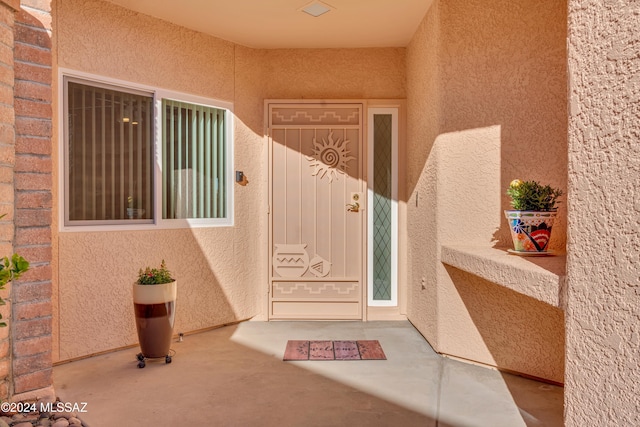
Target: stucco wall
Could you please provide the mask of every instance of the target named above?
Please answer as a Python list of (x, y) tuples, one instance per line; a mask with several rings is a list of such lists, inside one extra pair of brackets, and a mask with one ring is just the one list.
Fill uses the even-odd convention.
[(65, 68), (233, 102), (236, 120), (233, 170), (243, 170), (250, 182), (246, 187), (235, 185), (235, 226), (230, 228), (92, 233), (63, 232), (56, 236), (59, 266), (54, 273), (59, 327), (54, 332), (60, 344), (55, 360), (64, 360), (136, 343), (130, 289), (139, 267), (165, 259), (179, 281), (176, 323), (176, 331), (190, 331), (262, 315), (266, 308), (267, 236), (267, 169), (266, 142), (263, 136), (263, 99), (268, 98), (401, 98), (405, 96), (404, 49), (302, 50), (254, 50), (189, 30), (100, 1), (92, 0), (54, 0), (57, 66)]
[(407, 253), (408, 275), (408, 293), (407, 316), (434, 347), (438, 349), (438, 290), (434, 280), (436, 276), (438, 247), (436, 239), (436, 167), (433, 152), (434, 142), (439, 132), (441, 119), (440, 100), (439, 46), (440, 42), (440, 1), (434, 1), (407, 49), (407, 213), (408, 243)]
[(639, 6), (630, 2), (591, 2), (583, 0), (570, 0), (569, 50), (570, 102), (569, 135), (569, 186), (571, 202), (569, 206), (568, 279), (570, 307), (567, 311), (567, 376), (565, 392), (565, 425), (570, 426), (601, 425), (614, 426), (640, 425), (640, 293), (640, 79), (640, 57)]
[(369, 49), (283, 49), (267, 50), (263, 66), (267, 69), (267, 96), (273, 98), (341, 99), (386, 99), (405, 98), (405, 48), (371, 48)]
[[(410, 283), (410, 318), (438, 351), (559, 382), (563, 382), (563, 316), (559, 310), (520, 295), (511, 303), (494, 300), (490, 286), (474, 286), (474, 293), (466, 290), (478, 278), (449, 271), (439, 262), (439, 249), (442, 244), (477, 246), (511, 246), (503, 212), (509, 205), (505, 192), (509, 182), (514, 178), (538, 180), (566, 190), (566, 3), (554, 1), (514, 3), (502, 0), (482, 1), (435, 1), (408, 48), (407, 85), (409, 111), (408, 142), (410, 200), (408, 204), (410, 222), (418, 232), (411, 234)], [(494, 332), (515, 310), (534, 316), (529, 324), (521, 324), (498, 337)], [(566, 238), (566, 207), (562, 204), (551, 244), (552, 249), (564, 250)], [(475, 315), (484, 311), (496, 313), (495, 322), (486, 322)], [(511, 338), (527, 336), (533, 331), (541, 340), (522, 340), (509, 342)], [(538, 349), (541, 342), (549, 342), (547, 355)]]

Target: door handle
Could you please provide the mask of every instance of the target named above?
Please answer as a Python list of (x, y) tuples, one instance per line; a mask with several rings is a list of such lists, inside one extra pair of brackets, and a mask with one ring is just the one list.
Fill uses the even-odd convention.
[(361, 211), (359, 202), (361, 198), (362, 194), (358, 192), (354, 192), (352, 193), (351, 194), (351, 203), (347, 204), (347, 210), (348, 212), (352, 212), (356, 213)]
[(360, 211), (360, 206), (358, 202), (354, 202), (353, 204), (347, 204), (347, 211), (350, 212), (356, 212), (356, 213)]

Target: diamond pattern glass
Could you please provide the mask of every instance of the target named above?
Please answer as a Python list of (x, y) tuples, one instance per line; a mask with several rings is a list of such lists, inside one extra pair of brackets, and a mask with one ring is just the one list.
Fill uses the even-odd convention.
[(374, 186), (373, 209), (373, 300), (391, 300), (391, 273), (392, 265), (391, 261), (392, 251), (392, 225), (391, 220), (392, 210), (392, 116), (388, 114), (375, 114), (374, 119)]

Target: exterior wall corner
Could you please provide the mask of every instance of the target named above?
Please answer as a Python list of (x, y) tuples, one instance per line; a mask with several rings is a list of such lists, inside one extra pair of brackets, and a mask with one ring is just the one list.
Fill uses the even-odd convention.
[[(15, 146), (14, 82), (14, 62), (13, 53), (15, 16), (16, 6), (19, 7), (19, 1), (12, 1), (0, 0), (0, 39), (4, 41), (1, 47), (0, 65), (4, 70), (0, 79), (0, 101), (3, 105), (0, 110), (0, 214), (4, 215), (0, 222), (0, 257), (9, 256), (13, 252), (15, 216), (14, 209), (14, 180)], [(0, 328), (0, 400), (5, 400), (11, 396), (11, 344), (10, 327)], [(0, 294), (7, 303), (0, 311), (5, 322), (11, 325), (11, 305), (12, 283), (8, 283)]]
[(637, 359), (640, 349), (640, 325), (638, 321), (640, 302), (639, 258), (640, 176), (638, 166), (640, 162), (640, 88), (638, 84), (640, 33), (638, 29), (638, 6), (622, 2), (593, 2), (586, 0), (569, 0), (568, 58), (569, 70), (569, 112), (568, 147), (569, 176), (567, 289), (569, 304), (566, 315), (566, 344), (565, 425), (569, 427), (591, 425), (640, 425), (639, 399), (640, 369)]
[[(51, 209), (52, 177), (51, 154), (52, 116), (51, 102), (52, 96), (51, 8), (50, 1), (24, 0), (21, 8), (16, 11), (13, 30), (14, 88), (13, 98), (14, 124), (14, 159), (12, 184), (14, 204), (13, 217), (14, 232), (12, 249), (30, 262), (30, 270), (12, 285), (10, 300), (11, 305), (10, 338), (10, 385), (8, 391), (14, 399), (33, 395), (46, 395), (53, 394), (51, 345), (52, 325)], [(41, 236), (37, 241), (35, 235)]]

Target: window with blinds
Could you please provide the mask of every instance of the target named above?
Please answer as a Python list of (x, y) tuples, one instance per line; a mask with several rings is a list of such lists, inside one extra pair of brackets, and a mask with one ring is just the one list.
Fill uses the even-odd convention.
[(127, 92), (104, 86), (92, 86), (74, 81), (67, 81), (66, 134), (67, 140), (66, 161), (66, 224), (107, 224), (125, 221), (153, 222), (153, 97), (149, 94)]
[(163, 161), (162, 191), (163, 195), (162, 214), (164, 219), (226, 218), (226, 212), (226, 111), (222, 109), (165, 99), (162, 102), (163, 116), (163, 141), (162, 145)]
[(92, 81), (83, 76), (64, 73), (63, 77), (64, 93), (64, 108), (62, 118), (64, 133), (64, 214), (63, 223), (65, 228), (79, 230), (83, 227), (123, 225), (126, 229), (139, 223), (142, 228), (163, 228), (222, 226), (233, 226), (232, 121), (231, 104), (196, 96), (111, 81)]

